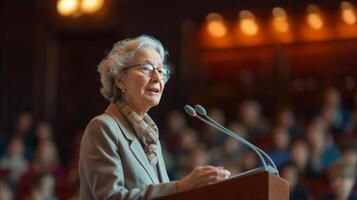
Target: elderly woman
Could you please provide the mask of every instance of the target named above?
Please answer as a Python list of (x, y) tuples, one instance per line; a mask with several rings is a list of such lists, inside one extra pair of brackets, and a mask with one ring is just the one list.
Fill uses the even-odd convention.
[(81, 185), (80, 186), (80, 199), (86, 200), (97, 199), (149, 199), (206, 185), (221, 180), (231, 173), (221, 167), (207, 166), (197, 167), (188, 175), (181, 180), (170, 182), (166, 170), (160, 146), (158, 128), (154, 122), (147, 113), (150, 108), (159, 104), (162, 93), (170, 74), (169, 66), (165, 64), (167, 54), (162, 45), (158, 40), (148, 36), (141, 36), (136, 38), (124, 40), (116, 43), (105, 59), (98, 65), (102, 86), (101, 93), (110, 103), (104, 114), (96, 117), (89, 122), (81, 142), (79, 168)]

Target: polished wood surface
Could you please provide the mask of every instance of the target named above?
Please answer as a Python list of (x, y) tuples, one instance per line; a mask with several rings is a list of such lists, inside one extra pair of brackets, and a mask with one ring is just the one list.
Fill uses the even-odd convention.
[(287, 182), (281, 178), (275, 175), (264, 172), (257, 172), (251, 174), (235, 177), (207, 186), (171, 195), (155, 199), (156, 200), (187, 200), (191, 199), (220, 200), (289, 200), (289, 187)]

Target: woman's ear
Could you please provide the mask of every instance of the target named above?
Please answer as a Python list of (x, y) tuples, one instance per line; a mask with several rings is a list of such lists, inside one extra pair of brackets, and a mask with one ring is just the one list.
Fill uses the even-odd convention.
[(126, 90), (126, 85), (124, 79), (125, 78), (121, 75), (123, 74), (119, 75), (117, 75), (114, 80), (115, 80), (115, 82), (118, 88), (123, 91), (124, 90)]

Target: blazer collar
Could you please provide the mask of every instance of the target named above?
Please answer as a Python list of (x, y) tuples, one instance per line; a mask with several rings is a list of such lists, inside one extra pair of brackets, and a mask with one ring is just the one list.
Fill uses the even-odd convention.
[(114, 118), (120, 128), (122, 129), (123, 133), (127, 140), (133, 141), (134, 139), (138, 139), (137, 138), (134, 131), (130, 125), (124, 117), (119, 111), (115, 103), (110, 103), (110, 104), (105, 111), (105, 112)]
[[(158, 175), (156, 174), (154, 170), (155, 170), (150, 164), (144, 151), (135, 133), (135, 132), (131, 126), (124, 117), (119, 111), (115, 103), (111, 103), (105, 111), (105, 113), (106, 113), (113, 117), (117, 123), (118, 127), (122, 130), (124, 136), (129, 142), (131, 151), (132, 151), (136, 158), (138, 160), (149, 176), (153, 184), (159, 183)], [(159, 167), (158, 172), (160, 171), (162, 167)], [(161, 152), (157, 153), (161, 155)]]

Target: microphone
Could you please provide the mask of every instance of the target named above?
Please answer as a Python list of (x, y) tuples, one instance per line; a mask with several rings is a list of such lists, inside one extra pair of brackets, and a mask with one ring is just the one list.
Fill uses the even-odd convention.
[[(240, 136), (224, 127), (214, 120), (208, 116), (206, 111), (202, 106), (198, 105), (195, 106), (196, 110), (187, 104), (184, 108), (187, 114), (188, 114), (193, 117), (196, 117), (203, 122), (230, 136), (234, 138), (236, 140), (244, 144), (253, 150), (258, 156), (263, 166), (263, 170), (269, 173), (271, 173), (279, 175), (278, 171), (274, 163), (265, 152), (260, 149)], [(274, 167), (273, 169), (269, 164), (269, 167), (266, 163), (266, 162), (261, 153), (262, 153), (268, 158), (270, 162)], [(207, 119), (204, 118), (199, 115), (205, 116)], [(199, 113), (200, 115), (196, 114)]]
[[(272, 165), (273, 169), (269, 169), (270, 173), (271, 172), (277, 174), (279, 177), (279, 173), (277, 168), (273, 160), (261, 149), (240, 136), (236, 133), (230, 130), (223, 126), (213, 119), (207, 115), (206, 109), (202, 106), (198, 104), (195, 107), (195, 111), (196, 109), (197, 113), (207, 118), (208, 120), (216, 125), (222, 129), (224, 130), (219, 130), (223, 132), (224, 132), (239, 141), (243, 143), (245, 142), (252, 146), (253, 148), (257, 149), (260, 153), (264, 155), (267, 160), (268, 158), (269, 163)], [(270, 171), (270, 170), (274, 170), (272, 171)]]

